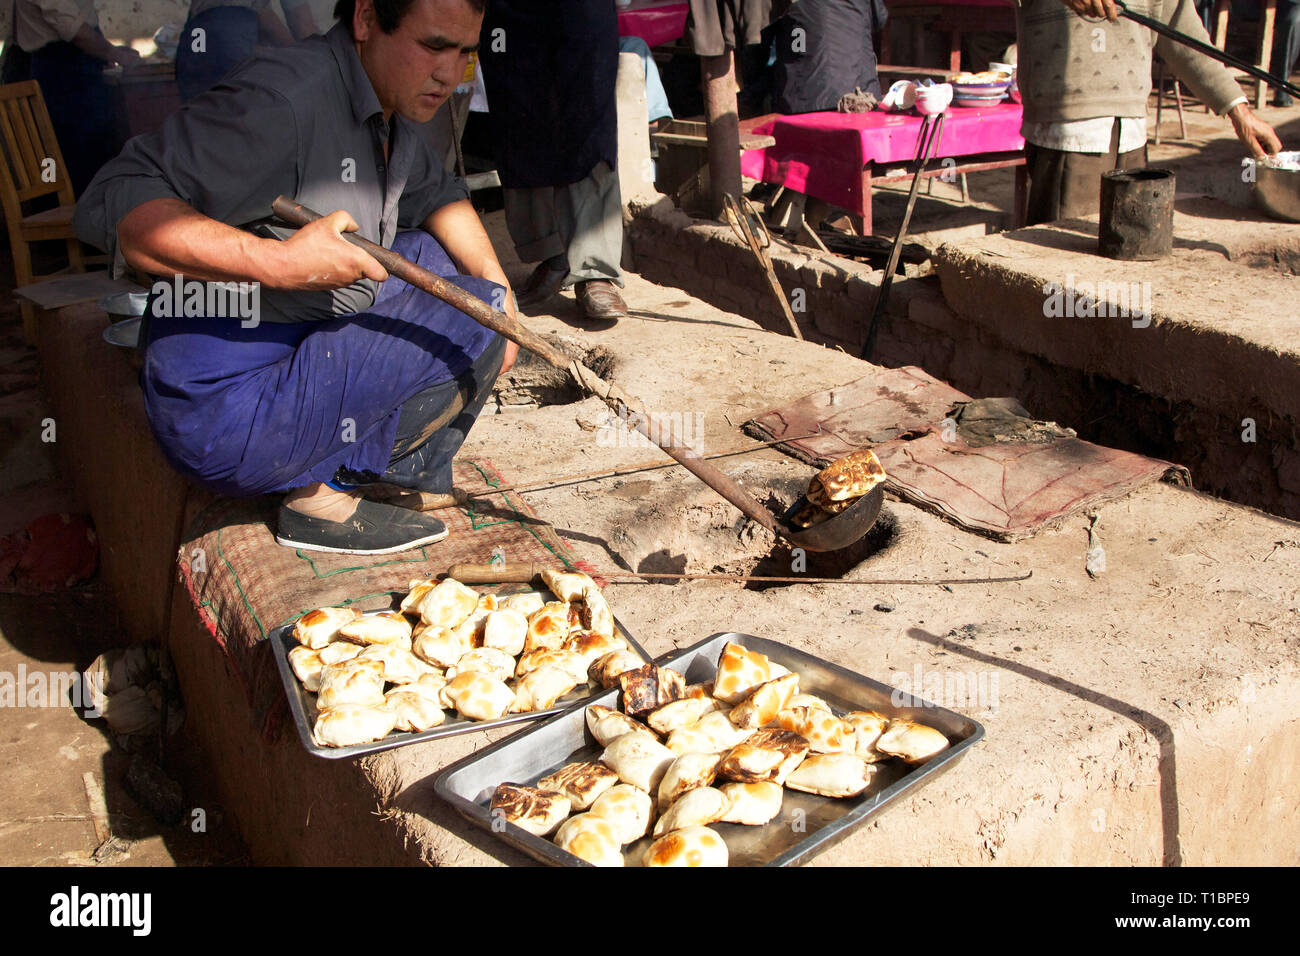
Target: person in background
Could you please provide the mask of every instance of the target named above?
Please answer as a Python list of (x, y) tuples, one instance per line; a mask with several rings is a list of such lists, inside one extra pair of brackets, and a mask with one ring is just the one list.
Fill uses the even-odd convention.
[(31, 55), (30, 75), (40, 86), (74, 191), (80, 194), (101, 166), (114, 156), (118, 147), (113, 94), (103, 77), (104, 69), (116, 63), (126, 68), (137, 65), (141, 56), (128, 46), (113, 45), (101, 33), (94, 0), (17, 0), (15, 7), (15, 36), (20, 47)]
[[(1271, 73), (1283, 81), (1288, 81), (1300, 58), (1300, 3), (1295, 0), (1278, 0), (1273, 47), (1271, 61)], [(1279, 89), (1274, 92), (1274, 105), (1280, 107), (1289, 107), (1293, 105), (1293, 97), (1287, 91)]]
[(520, 307), (542, 304), (565, 287), (574, 286), (584, 318), (600, 323), (627, 317), (627, 307), (616, 287), (622, 287), (622, 204), (617, 172), (616, 73), (619, 52), (616, 7), (610, 0), (559, 0), (541, 5), (533, 0), (491, 0), (482, 25), (480, 56), (509, 232), (521, 261), (540, 263), (516, 294)]
[(777, 48), (773, 73), (773, 109), (778, 113), (791, 114), (835, 110), (842, 96), (858, 89), (879, 99), (881, 94), (873, 36), (885, 26), (889, 15), (882, 0), (776, 0), (772, 8), (773, 21), (770, 29)]
[[(1119, 20), (1119, 10), (1111, 0), (1022, 0), (1018, 7), (1018, 82), (1024, 106), (1023, 132), (1029, 178), (1028, 224), (1095, 214), (1100, 206), (1100, 175), (1108, 170), (1137, 168), (1146, 165), (1146, 109), (1151, 86), (1152, 53), (1154, 49), (1183, 83), (1219, 114), (1229, 116), (1238, 137), (1257, 158), (1281, 150), (1277, 134), (1251, 111), (1236, 81), (1223, 65), (1200, 53), (1155, 34), (1131, 20)], [(1130, 7), (1205, 42), (1209, 39), (1192, 6), (1176, 0), (1133, 0)]]
[(235, 66), (252, 55), (256, 45), (284, 46), (318, 33), (308, 0), (279, 0), (289, 29), (278, 18), (267, 0), (193, 0), (177, 51), (176, 62), (176, 79), (184, 103), (215, 85)]

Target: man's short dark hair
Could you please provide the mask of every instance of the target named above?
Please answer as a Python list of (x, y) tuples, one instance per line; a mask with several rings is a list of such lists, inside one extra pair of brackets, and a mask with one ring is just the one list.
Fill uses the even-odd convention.
[[(374, 0), (374, 6), (378, 27), (387, 35), (395, 31), (415, 0)], [(355, 8), (356, 0), (337, 0), (333, 13), (336, 18), (344, 23), (348, 32), (352, 34), (352, 24)], [(465, 0), (479, 14), (485, 12), (486, 0)]]

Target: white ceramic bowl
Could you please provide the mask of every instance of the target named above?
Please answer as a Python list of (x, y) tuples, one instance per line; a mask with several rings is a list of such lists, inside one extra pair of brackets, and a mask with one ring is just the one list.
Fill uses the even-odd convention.
[(906, 111), (911, 109), (914, 105), (917, 93), (917, 85), (911, 81), (901, 80), (891, 85), (882, 98), (880, 104), (883, 109), (894, 111)]
[(945, 83), (919, 88), (916, 92), (916, 109), (924, 115), (937, 115), (945, 111), (952, 102), (954, 93), (953, 88), (950, 84)]

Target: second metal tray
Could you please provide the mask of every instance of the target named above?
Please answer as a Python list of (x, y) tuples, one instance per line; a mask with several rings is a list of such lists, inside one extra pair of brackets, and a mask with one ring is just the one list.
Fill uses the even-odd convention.
[[(712, 680), (725, 644), (734, 641), (800, 674), (800, 689), (823, 698), (840, 714), (855, 710), (874, 710), (892, 717), (908, 717), (944, 732), (952, 745), (920, 766), (908, 766), (895, 759), (880, 763), (869, 788), (856, 799), (835, 799), (785, 789), (781, 815), (764, 827), (721, 823), (710, 825), (726, 840), (731, 866), (788, 866), (802, 863), (843, 839), (852, 830), (907, 793), (915, 790), (949, 768), (985, 735), (980, 723), (791, 647), (759, 637), (731, 632), (717, 634), (656, 662), (682, 673), (689, 684)], [(492, 818), (488, 804), (499, 783), (532, 784), (570, 762), (596, 760), (602, 749), (590, 734), (585, 721), (585, 705), (598, 704), (617, 708), (619, 691), (615, 688), (539, 725), (463, 758), (437, 774), (433, 782), (436, 793), (469, 820), (540, 862), (558, 866), (588, 865), (546, 839)], [(648, 837), (623, 849), (627, 865), (636, 866), (652, 840)]]

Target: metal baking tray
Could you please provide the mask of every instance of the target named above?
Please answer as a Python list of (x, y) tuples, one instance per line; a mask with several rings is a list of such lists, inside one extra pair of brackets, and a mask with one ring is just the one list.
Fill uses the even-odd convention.
[[(781, 814), (767, 825), (759, 827), (725, 823), (710, 824), (727, 842), (731, 866), (790, 866), (800, 864), (831, 847), (892, 802), (921, 787), (948, 769), (985, 735), (984, 727), (974, 720), (772, 640), (734, 632), (716, 634), (687, 649), (667, 655), (655, 662), (681, 672), (689, 684), (712, 680), (724, 646), (731, 641), (763, 654), (800, 675), (800, 690), (825, 698), (838, 715), (853, 710), (874, 710), (892, 717), (909, 717), (944, 732), (952, 746), (918, 767), (892, 759), (881, 763), (868, 790), (855, 799), (835, 799), (785, 789)], [(587, 730), (584, 710), (588, 703), (618, 708), (617, 687), (537, 726), (470, 755), (439, 772), (433, 780), (435, 792), (469, 820), (542, 863), (558, 866), (589, 866), (545, 838), (491, 817), (488, 804), (497, 785), (505, 782), (530, 785), (570, 762), (596, 760), (602, 749)], [(623, 848), (626, 865), (638, 867), (651, 836)]]
[[(344, 747), (325, 747), (316, 742), (312, 730), (316, 717), (315, 694), (306, 691), (292, 670), (287, 654), (298, 643), (292, 634), (294, 624), (290, 623), (275, 629), (269, 636), (278, 670), (285, 689), (290, 711), (301, 741), (308, 752), (326, 759), (350, 758), (434, 739), (524, 722), (559, 713), (576, 703), (586, 701), (594, 694), (603, 692), (599, 685), (594, 682), (579, 686), (563, 697), (552, 708), (520, 714), (510, 714), (494, 720), (476, 721), (462, 717), (453, 710), (448, 710), (446, 719), (442, 724), (422, 732), (395, 731), (378, 741)], [(616, 632), (626, 640), (630, 648), (647, 661), (652, 658), (615, 617)], [(521, 591), (501, 592), (500, 596), (523, 593), (540, 593), (547, 601), (558, 599), (544, 588)], [(382, 613), (382, 609), (366, 612), (367, 615)]]

